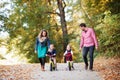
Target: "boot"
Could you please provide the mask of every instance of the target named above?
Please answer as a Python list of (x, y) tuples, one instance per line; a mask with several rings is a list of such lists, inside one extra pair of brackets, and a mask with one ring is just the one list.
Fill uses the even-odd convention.
[(43, 71), (45, 71), (44, 68), (43, 64), (41, 67), (42, 72)]

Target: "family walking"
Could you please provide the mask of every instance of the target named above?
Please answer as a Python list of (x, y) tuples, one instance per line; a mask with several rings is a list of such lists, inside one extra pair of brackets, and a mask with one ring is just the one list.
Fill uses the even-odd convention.
[[(80, 44), (80, 49), (82, 52), (83, 59), (85, 64), (85, 69), (87, 70), (89, 66), (89, 70), (93, 71), (91, 70), (93, 70), (93, 66), (94, 58), (93, 59), (94, 54), (94, 50), (97, 49), (98, 49), (98, 43), (94, 30), (92, 28), (88, 28), (85, 23), (82, 23), (79, 25), (81, 30), (82, 30)], [(36, 42), (35, 51), (38, 55), (39, 60), (41, 65), (41, 70), (44, 71), (45, 71), (45, 57), (49, 54), (54, 55), (53, 57), (55, 64), (55, 66), (57, 66), (56, 63), (56, 51), (54, 45), (55, 44), (50, 44), (50, 42), (49, 38), (47, 34), (48, 34), (46, 30), (42, 30), (39, 34), (37, 38), (36, 37)], [(66, 60), (67, 61), (69, 62), (70, 61), (72, 65), (71, 66), (74, 70), (72, 58), (73, 53), (71, 49), (71, 46), (68, 44), (66, 47), (66, 52), (65, 50), (64, 56)], [(89, 53), (90, 63), (88, 63), (88, 59), (87, 58), (88, 53)]]

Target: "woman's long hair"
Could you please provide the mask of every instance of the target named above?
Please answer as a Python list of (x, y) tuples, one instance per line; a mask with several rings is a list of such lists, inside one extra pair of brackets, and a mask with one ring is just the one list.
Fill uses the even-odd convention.
[(48, 37), (48, 34), (46, 30), (44, 29), (42, 30), (41, 30), (38, 36), (38, 38), (42, 38), (43, 36), (43, 32), (46, 32), (46, 36), (44, 37)]

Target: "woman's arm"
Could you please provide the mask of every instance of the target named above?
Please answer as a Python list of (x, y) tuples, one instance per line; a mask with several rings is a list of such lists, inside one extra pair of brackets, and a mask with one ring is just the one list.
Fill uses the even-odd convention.
[(48, 49), (50, 46), (50, 41), (48, 37), (47, 42)]

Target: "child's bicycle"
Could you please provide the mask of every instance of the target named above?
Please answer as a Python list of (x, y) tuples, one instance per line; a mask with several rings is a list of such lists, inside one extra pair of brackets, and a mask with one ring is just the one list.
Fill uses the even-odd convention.
[(56, 65), (55, 65), (53, 57), (55, 56), (52, 55), (48, 55), (50, 59), (49, 64), (50, 62), (50, 71), (54, 71), (53, 70), (55, 71), (56, 69)]
[(73, 63), (74, 62), (70, 61), (69, 56), (66, 55), (65, 57), (69, 57), (68, 58), (67, 62), (69, 71), (73, 70), (71, 69), (73, 68), (74, 70)]
[(72, 68), (72, 64), (71, 61), (68, 61), (68, 66), (70, 72)]

